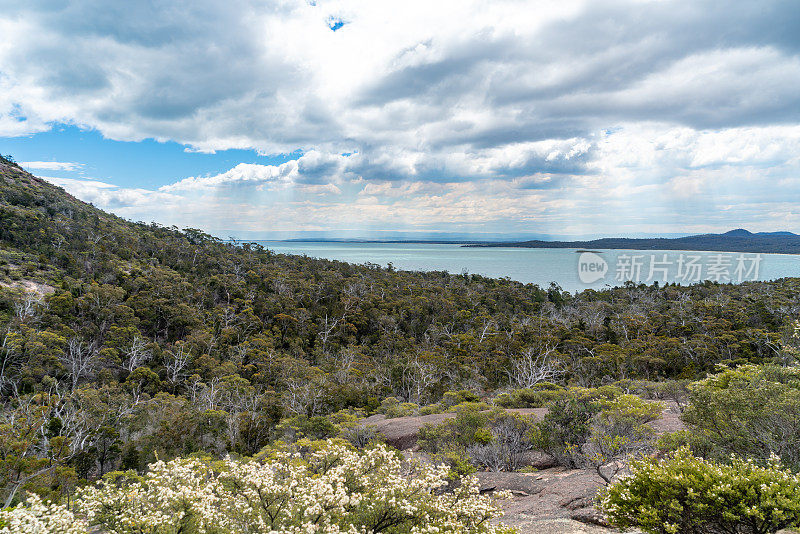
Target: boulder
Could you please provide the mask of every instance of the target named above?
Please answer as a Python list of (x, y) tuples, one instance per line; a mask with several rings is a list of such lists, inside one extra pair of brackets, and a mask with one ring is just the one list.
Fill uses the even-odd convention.
[(385, 439), (386, 443), (400, 450), (406, 450), (414, 448), (418, 439), (419, 430), (427, 424), (438, 424), (454, 416), (454, 414), (447, 413), (445, 414), (434, 414), (423, 416), (411, 416), (394, 418), (388, 419), (383, 416), (373, 416), (362, 421), (362, 424), (372, 424), (376, 429)]
[(571, 515), (570, 518), (576, 521), (588, 524), (610, 528), (611, 526), (606, 520), (604, 515), (600, 511), (593, 507), (582, 507), (574, 510)]
[(526, 466), (541, 470), (551, 468), (558, 465), (554, 457), (544, 452), (531, 450), (522, 453), (522, 466)]

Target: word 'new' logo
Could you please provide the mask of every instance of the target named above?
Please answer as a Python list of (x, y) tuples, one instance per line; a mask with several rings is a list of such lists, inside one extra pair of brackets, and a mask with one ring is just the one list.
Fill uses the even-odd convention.
[(580, 281), (586, 284), (590, 284), (602, 279), (606, 274), (608, 270), (608, 265), (605, 259), (593, 252), (584, 252), (580, 254), (578, 262), (578, 273)]

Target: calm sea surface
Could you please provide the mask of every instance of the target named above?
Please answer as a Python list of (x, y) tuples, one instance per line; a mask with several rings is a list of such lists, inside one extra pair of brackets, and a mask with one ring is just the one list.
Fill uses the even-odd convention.
[[(492, 277), (506, 277), (526, 283), (535, 283), (546, 288), (553, 281), (569, 292), (590, 288), (599, 289), (607, 285), (622, 285), (627, 279), (649, 283), (655, 280), (687, 284), (700, 280), (709, 279), (723, 282), (758, 279), (767, 280), (800, 275), (800, 255), (721, 253), (717, 252), (669, 251), (594, 250), (592, 254), (584, 254), (573, 249), (477, 248), (470, 248), (450, 244), (296, 242), (260, 241), (263, 246), (278, 253), (297, 254), (361, 264), (369, 262), (385, 266), (391, 262), (396, 269), (417, 271), (428, 270), (474, 273)], [(601, 272), (603, 261), (606, 265), (605, 274)], [(578, 269), (583, 269), (582, 277)]]

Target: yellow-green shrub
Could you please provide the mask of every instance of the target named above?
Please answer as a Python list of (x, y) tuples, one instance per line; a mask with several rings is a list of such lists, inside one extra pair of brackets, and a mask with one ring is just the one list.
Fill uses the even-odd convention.
[(606, 489), (600, 500), (600, 507), (607, 515), (610, 522), (620, 528), (638, 528), (652, 534), (689, 534), (725, 532), (747, 534), (769, 534), (783, 528), (800, 525), (800, 478), (781, 465), (775, 457), (765, 465), (759, 465), (752, 461), (734, 458), (727, 464), (716, 463), (693, 456), (688, 448), (682, 447), (665, 460), (644, 459), (630, 464), (631, 474)]

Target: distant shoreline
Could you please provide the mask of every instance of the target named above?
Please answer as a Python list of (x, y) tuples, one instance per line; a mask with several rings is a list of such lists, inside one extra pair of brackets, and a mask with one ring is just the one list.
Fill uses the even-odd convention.
[(800, 235), (789, 232), (753, 233), (740, 229), (721, 234), (708, 234), (674, 238), (607, 238), (585, 241), (545, 241), (537, 240), (517, 242), (468, 244), (461, 246), (493, 248), (497, 247), (514, 248), (571, 249), (586, 251), (602, 250), (679, 251), (778, 254), (800, 255)]
[(701, 252), (710, 253), (714, 252), (760, 254), (773, 254), (791, 256), (800, 256), (800, 252), (790, 252), (723, 250), (692, 248), (639, 248), (621, 247), (615, 248), (609, 247), (594, 249), (589, 249), (569, 247), (546, 247), (522, 246), (505, 243), (475, 243), (455, 241), (426, 241), (422, 240), (410, 241), (353, 240), (342, 241), (309, 239), (300, 241), (294, 240), (235, 240), (239, 243), (283, 243), (287, 244), (300, 243), (348, 244), (352, 245), (365, 244), (418, 244), (422, 245), (431, 244), (440, 244), (457, 245), (461, 248), (511, 248), (515, 249), (524, 248), (554, 249), (571, 250), (571, 252), (579, 254), (588, 252), (598, 254), (614, 250), (625, 250), (635, 252)]
[(251, 242), (270, 242), (293, 243), (342, 243), (357, 244), (362, 243), (367, 244), (371, 243), (380, 244), (402, 244), (406, 243), (411, 244), (449, 244), (469, 246), (482, 245), (488, 245), (501, 242), (495, 241), (465, 240), (435, 240), (413, 239), (394, 239), (390, 240), (374, 239), (324, 239), (305, 238), (301, 239), (273, 239), (243, 240)]
[[(365, 244), (386, 244), (457, 245), (464, 248), (527, 248), (550, 249), (572, 249), (576, 253), (590, 252), (600, 254), (604, 251), (615, 250), (648, 251), (722, 252), (729, 253), (751, 253), (791, 255), (800, 255), (800, 243), (789, 247), (765, 243), (748, 244), (734, 243), (717, 246), (707, 243), (693, 245), (684, 242), (671, 244), (665, 242), (674, 240), (660, 238), (642, 241), (659, 241), (657, 245), (637, 246), (632, 243), (614, 245), (596, 242), (607, 241), (605, 239), (588, 242), (498, 242), (447, 240), (404, 240), (350, 239), (262, 239), (252, 240), (246, 239), (224, 240), (237, 243), (269, 243), (302, 244), (315, 243), (352, 245)], [(620, 240), (641, 241), (636, 239), (621, 238)]]
[(770, 248), (756, 249), (721, 248), (708, 248), (685, 246), (636, 247), (629, 245), (612, 247), (604, 245), (593, 248), (586, 248), (577, 246), (571, 242), (547, 242), (542, 246), (530, 245), (526, 243), (505, 243), (478, 241), (448, 241), (444, 240), (428, 241), (420, 239), (414, 240), (345, 239), (227, 239), (223, 241), (237, 244), (248, 243), (279, 243), (288, 245), (295, 244), (309, 244), (318, 243), (322, 244), (361, 245), (454, 245), (460, 248), (499, 248), (518, 249), (522, 248), (555, 249), (568, 250), (576, 254), (588, 252), (600, 254), (614, 250), (628, 250), (632, 252), (721, 252), (733, 254), (775, 254), (785, 256), (800, 256), (800, 247), (796, 250), (775, 250)]

